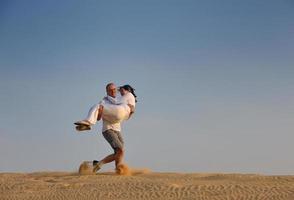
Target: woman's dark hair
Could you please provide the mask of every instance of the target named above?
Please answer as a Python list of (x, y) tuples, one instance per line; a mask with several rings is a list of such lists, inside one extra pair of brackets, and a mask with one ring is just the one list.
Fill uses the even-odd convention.
[(119, 88), (122, 88), (132, 93), (135, 98), (135, 102), (137, 102), (137, 97), (134, 91), (135, 89), (129, 85), (127, 84), (128, 85), (124, 85)]

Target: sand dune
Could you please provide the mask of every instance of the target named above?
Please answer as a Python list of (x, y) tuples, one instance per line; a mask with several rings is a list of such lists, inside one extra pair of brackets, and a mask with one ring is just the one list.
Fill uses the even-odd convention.
[(268, 176), (245, 174), (191, 174), (169, 173), (153, 173), (155, 172), (146, 173), (146, 170), (133, 170), (132, 175), (126, 176), (117, 175), (114, 173), (99, 173), (96, 175), (85, 175), (81, 176), (77, 173), (59, 172), (41, 172), (25, 174), (19, 173), (0, 173), (0, 200), (27, 199), (27, 200), (42, 199), (54, 199), (58, 200), (75, 199), (101, 199), (105, 200), (109, 199), (113, 200), (118, 199), (132, 200), (143, 199), (179, 199), (183, 200), (187, 199), (206, 200), (226, 200), (230, 199), (243, 200), (268, 200), (273, 199), (290, 200), (294, 200), (294, 176)]

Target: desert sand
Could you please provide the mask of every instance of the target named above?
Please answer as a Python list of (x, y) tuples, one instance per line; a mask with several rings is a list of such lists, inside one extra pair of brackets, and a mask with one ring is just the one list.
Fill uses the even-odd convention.
[(51, 199), (62, 200), (73, 199), (77, 200), (82, 199), (122, 200), (155, 199), (178, 199), (183, 200), (187, 199), (206, 200), (229, 200), (233, 199), (240, 200), (268, 200), (273, 199), (290, 200), (294, 200), (294, 176), (268, 176), (252, 174), (214, 174), (192, 173), (187, 174), (181, 173), (162, 173), (148, 172), (148, 170), (133, 170), (131, 174), (125, 175), (118, 175), (112, 172), (101, 172), (95, 175), (79, 175), (78, 173), (62, 172), (46, 172), (24, 173), (0, 173), (0, 200), (26, 199), (24, 200)]

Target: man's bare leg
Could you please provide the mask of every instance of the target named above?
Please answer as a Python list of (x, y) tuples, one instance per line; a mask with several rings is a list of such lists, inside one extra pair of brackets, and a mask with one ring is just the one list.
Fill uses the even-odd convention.
[(115, 159), (115, 165), (117, 169), (118, 165), (122, 163), (123, 158), (124, 154), (124, 150), (122, 149), (118, 149), (116, 150)]
[[(95, 172), (99, 170), (102, 166), (103, 165), (111, 162), (115, 160), (115, 154), (111, 154), (107, 156), (106, 157), (99, 161), (93, 161), (94, 169), (93, 167), (93, 172)], [(96, 162), (98, 163), (95, 163)]]
[(116, 169), (115, 170), (117, 174), (122, 175), (130, 175), (131, 173), (131, 172), (127, 165), (123, 163), (124, 151), (122, 148), (121, 150), (119, 150), (117, 154), (119, 155), (117, 156), (115, 161), (116, 165)]
[(107, 156), (101, 160), (97, 163), (93, 170), (94, 172), (98, 171), (101, 167), (102, 165), (115, 161), (115, 165), (117, 170), (118, 165), (122, 163), (124, 152), (124, 150), (119, 148), (117, 149), (116, 150), (114, 154), (111, 154)]

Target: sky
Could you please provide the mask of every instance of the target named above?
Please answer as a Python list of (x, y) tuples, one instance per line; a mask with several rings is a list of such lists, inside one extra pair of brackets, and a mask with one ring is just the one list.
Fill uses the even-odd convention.
[[(231, 173), (294, 174), (293, 143), (294, 137), (294, 3), (290, 0), (262, 0), (258, 1), (226, 0), (222, 1), (210, 0), (107, 0), (66, 0), (62, 1), (18, 0), (0, 0), (0, 172), (65, 171), (76, 171), (80, 163), (85, 160), (100, 159), (113, 152), (101, 133), (101, 121), (91, 131), (77, 133), (72, 123), (85, 117), (89, 108), (104, 97), (106, 83), (113, 82), (117, 85), (129, 84), (134, 87), (138, 98), (135, 115), (123, 124), (122, 132), (125, 142), (126, 154), (125, 161), (132, 168), (147, 168), (157, 172), (168, 172), (199, 173), (210, 172)], [(109, 164), (102, 170), (112, 170), (115, 164)]]

